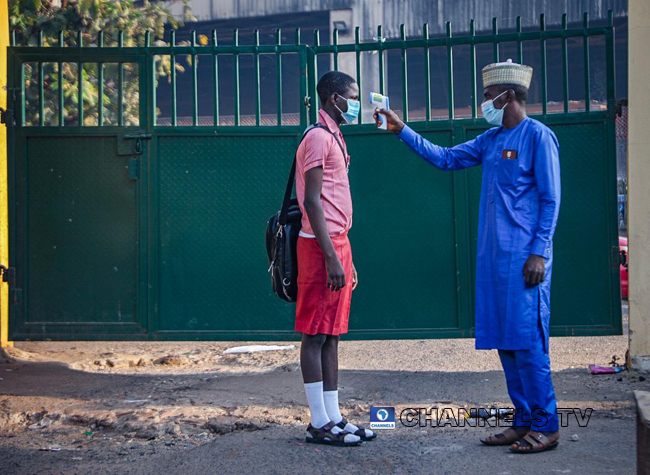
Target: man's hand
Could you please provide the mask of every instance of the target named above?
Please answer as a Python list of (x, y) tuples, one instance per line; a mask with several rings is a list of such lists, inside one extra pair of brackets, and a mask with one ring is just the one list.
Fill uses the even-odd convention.
[(342, 265), (338, 257), (335, 255), (330, 258), (326, 258), (326, 268), (328, 276), (327, 288), (328, 288), (332, 291), (340, 291), (346, 284), (346, 278), (344, 270)]
[(544, 279), (545, 273), (545, 262), (543, 257), (536, 255), (532, 254), (527, 260), (524, 266), (523, 272), (526, 285), (531, 286), (536, 286), (540, 284)]
[(356, 268), (353, 263), (353, 268), (352, 283), (353, 287), (352, 288), (353, 291), (357, 288), (358, 284), (358, 276)]
[(379, 121), (378, 114), (382, 114), (386, 117), (387, 123), (387, 130), (392, 131), (398, 134), (401, 132), (404, 126), (404, 122), (391, 110), (383, 109), (375, 109), (373, 117), (378, 127), (379, 125)]

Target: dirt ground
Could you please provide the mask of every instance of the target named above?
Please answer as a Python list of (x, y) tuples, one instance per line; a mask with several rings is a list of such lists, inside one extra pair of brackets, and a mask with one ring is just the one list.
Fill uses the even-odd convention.
[[(299, 368), (299, 343), (265, 343), (295, 345), (293, 349), (251, 354), (223, 355), (225, 348), (247, 344), (242, 342), (154, 343), (132, 342), (18, 343), (0, 363), (0, 472), (4, 474), (80, 473), (322, 473), (536, 473), (635, 473), (635, 410), (632, 390), (650, 390), (650, 381), (642, 375), (633, 373), (593, 376), (586, 371), (589, 363), (608, 365), (614, 354), (623, 359), (627, 337), (551, 338), (552, 367), (559, 407), (595, 408), (587, 428), (570, 418), (557, 451), (526, 456), (512, 454), (505, 448), (482, 447), (478, 439), (495, 429), (471, 427), (403, 427), (398, 420), (396, 430), (381, 431), (378, 439), (356, 448), (321, 447), (303, 443), (308, 416)], [(473, 350), (473, 340), (411, 340), (389, 341), (341, 342), (340, 391), (344, 414), (353, 421), (368, 426), (370, 406), (395, 406), (398, 414), (405, 407), (446, 408), (508, 406), (509, 400), (496, 352)]]

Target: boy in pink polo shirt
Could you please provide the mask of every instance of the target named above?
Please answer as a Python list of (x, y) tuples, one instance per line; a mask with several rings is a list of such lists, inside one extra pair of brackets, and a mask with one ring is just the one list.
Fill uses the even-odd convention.
[(298, 149), (296, 168), (296, 193), (303, 216), (297, 250), (298, 268), (298, 289), (295, 330), (302, 333), (301, 367), (311, 418), (306, 437), (306, 442), (342, 446), (356, 445), (365, 440), (373, 440), (376, 436), (372, 431), (351, 424), (340, 414), (338, 398), (338, 349), (339, 335), (347, 332), (352, 290), (357, 286), (357, 274), (353, 264), (350, 243), (347, 235), (352, 223), (352, 203), (347, 172), (350, 158), (338, 125), (355, 121), (360, 110), (358, 86), (352, 77), (341, 72), (331, 71), (321, 76), (317, 88), (322, 108), (317, 122), (328, 129), (318, 128), (309, 132)]

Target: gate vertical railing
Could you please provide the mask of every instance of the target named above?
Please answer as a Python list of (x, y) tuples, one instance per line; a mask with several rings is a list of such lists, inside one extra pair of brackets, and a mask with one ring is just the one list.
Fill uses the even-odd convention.
[[(114, 46), (109, 46), (103, 33), (94, 41), (78, 33), (76, 46), (65, 46), (62, 32), (52, 46), (44, 46), (43, 34), (39, 34), (37, 47), (17, 46), (15, 38), (9, 51), (10, 90), (17, 90), (14, 108), (18, 113), (17, 139), (20, 151), (10, 161), (25, 160), (25, 140), (31, 136), (84, 136), (133, 133), (134, 129), (152, 139), (144, 142), (139, 195), (140, 261), (146, 270), (138, 276), (139, 304), (144, 308), (149, 334), (157, 331), (160, 271), (159, 216), (161, 138), (178, 137), (298, 137), (308, 124), (316, 121), (319, 103), (316, 88), (320, 58), (329, 57), (335, 69), (343, 69), (342, 55), (349, 54), (355, 58), (349, 72), (357, 76), (363, 111), (370, 111), (365, 100), (374, 83), (381, 94), (398, 89), (402, 115), (417, 132), (449, 138), (448, 146), (461, 143), (488, 127), (478, 113), (480, 93), (477, 78), (480, 47), (490, 46), (491, 60), (505, 59), (501, 44), (516, 43), (516, 60), (524, 61), (524, 44), (539, 44), (540, 68), (537, 74), (542, 104), (531, 104), (531, 114), (551, 127), (603, 124), (607, 134), (606, 164), (608, 203), (603, 209), (609, 223), (616, 222), (615, 163), (615, 77), (613, 16), (610, 11), (607, 26), (591, 26), (586, 13), (578, 27), (569, 24), (565, 14), (559, 29), (547, 29), (545, 16), (541, 15), (538, 30), (523, 31), (520, 17), (513, 32), (500, 32), (495, 18), (490, 34), (477, 34), (475, 21), (469, 21), (468, 34), (453, 35), (451, 22), (445, 23), (445, 35), (431, 39), (428, 24), (424, 24), (419, 38), (408, 38), (403, 24), (396, 39), (385, 38), (381, 24), (377, 29), (377, 35), (372, 42), (362, 42), (360, 29), (355, 27), (353, 43), (341, 43), (335, 30), (330, 44), (322, 44), (319, 30), (314, 31), (312, 44), (302, 43), (301, 30), (296, 28), (294, 41), (287, 44), (280, 29), (276, 30), (271, 44), (261, 44), (259, 31), (254, 32), (251, 44), (240, 44), (239, 30), (232, 31), (232, 44), (219, 44), (216, 29), (208, 37), (192, 32), (189, 41), (179, 42), (175, 31), (170, 32), (169, 41), (153, 43), (148, 31), (141, 46), (124, 47), (124, 34), (118, 33)], [(458, 328), (438, 330), (433, 322), (431, 329), (400, 329), (396, 337), (437, 336), (470, 336), (473, 308), (472, 217), (470, 211), (474, 189), (470, 184), (470, 172), (458, 172), (453, 175), (454, 230), (456, 269)], [(606, 104), (592, 103), (590, 51), (590, 38), (605, 38)], [(568, 40), (583, 40), (584, 105), (578, 108), (570, 102)], [(548, 104), (547, 44), (552, 41), (560, 41), (563, 100), (559, 108)], [(615, 304), (618, 282), (615, 271), (611, 270), (612, 321), (581, 329), (565, 325), (555, 334), (599, 334), (621, 331)], [(445, 113), (432, 108), (432, 51), (445, 52), (435, 68), (446, 71), (447, 103)], [(409, 82), (412, 52), (423, 55), (424, 112), (412, 113), (415, 102)], [(470, 96), (468, 111), (459, 110), (460, 98), (456, 93), (459, 77), (454, 74), (461, 47), (468, 49)], [(125, 77), (125, 64), (138, 64), (138, 122), (125, 115), (125, 86), (131, 78)], [(95, 125), (83, 121), (96, 112), (85, 110), (87, 75), (83, 65), (98, 64), (97, 120)], [(198, 60), (210, 58), (211, 125), (203, 117)], [(358, 123), (344, 129), (356, 154), (360, 143), (370, 143), (370, 135), (380, 134), (372, 123), (364, 123), (363, 114)], [(157, 95), (164, 78), (158, 74), (160, 61), (169, 61), (170, 102), (168, 119), (158, 112)], [(253, 90), (245, 89), (253, 100), (253, 114), (242, 114), (242, 60), (252, 57)], [(76, 113), (64, 95), (64, 66), (69, 63), (77, 66), (77, 90)], [(108, 93), (108, 64), (117, 64), (115, 115), (103, 104)], [(264, 72), (259, 60), (268, 56), (275, 60), (275, 91), (262, 88)], [(189, 98), (179, 94), (178, 65), (188, 56), (191, 86)], [(20, 270), (28, 265), (27, 260), (17, 262), (18, 250), (29, 236), (12, 235), (12, 265)], [(399, 74), (387, 80), (388, 54), (399, 53)], [(56, 92), (47, 81), (46, 63), (57, 64), (58, 74)], [(270, 94), (275, 96), (275, 114), (264, 113), (264, 100)], [(387, 335), (379, 331), (360, 329), (356, 334), (360, 339)], [(45, 97), (55, 95), (56, 114), (48, 117)], [(191, 105), (191, 118), (179, 117), (179, 101)], [(297, 55), (297, 71), (287, 71), (287, 55)], [(232, 115), (225, 114), (223, 98), (232, 93)], [(608, 239), (614, 252), (616, 226), (608, 226)], [(27, 90), (36, 84), (37, 105), (27, 99)], [(293, 73), (298, 75), (298, 89), (287, 87), (286, 82)], [(16, 213), (19, 200), (14, 196), (11, 204), (14, 230)], [(64, 123), (70, 114), (78, 116), (76, 126)], [(16, 322), (13, 333), (16, 337), (27, 335)], [(27, 84), (26, 67), (36, 79)], [(232, 70), (227, 72), (224, 59), (232, 60)], [(223, 91), (228, 81), (232, 81), (233, 91)], [(207, 332), (205, 338), (228, 335)], [(291, 107), (285, 109), (286, 101), (290, 94)], [(369, 66), (367, 54), (374, 54)], [(274, 114), (275, 125), (269, 125)]]
[[(157, 123), (155, 96), (156, 69), (147, 73), (147, 87), (141, 90), (140, 99), (142, 104), (149, 102), (148, 108), (155, 126), (178, 126), (177, 59), (180, 55), (190, 57), (191, 80), (192, 126), (199, 126), (198, 117), (197, 57), (205, 54), (213, 59), (213, 126), (222, 126), (219, 108), (219, 57), (233, 56), (234, 111), (231, 122), (236, 126), (251, 127), (240, 123), (240, 58), (244, 55), (252, 55), (254, 67), (254, 125), (262, 128), (260, 97), (261, 85), (259, 60), (261, 55), (274, 55), (276, 59), (276, 126), (281, 127), (293, 125), (283, 123), (283, 80), (282, 57), (288, 54), (307, 55), (307, 87), (309, 102), (305, 102), (303, 91), (293, 99), (299, 104), (300, 127), (306, 126), (305, 113), (312, 122), (316, 117), (318, 102), (315, 96), (315, 85), (319, 75), (317, 59), (323, 55), (332, 56), (334, 69), (339, 69), (340, 54), (351, 53), (355, 55), (355, 74), (362, 75), (362, 53), (377, 53), (378, 91), (386, 92), (386, 52), (399, 50), (401, 57), (401, 104), (408, 104), (410, 95), (408, 81), (408, 52), (418, 50), (425, 53), (424, 65), (430, 65), (429, 53), (432, 48), (445, 48), (447, 52), (446, 68), (449, 93), (447, 120), (455, 120), (454, 89), (454, 48), (465, 46), (470, 48), (470, 71), (476, 72), (476, 46), (493, 45), (493, 60), (499, 59), (499, 44), (513, 42), (517, 44), (517, 60), (523, 61), (523, 42), (540, 41), (541, 67), (541, 117), (556, 115), (548, 111), (546, 42), (560, 39), (562, 51), (562, 87), (564, 94), (561, 112), (577, 120), (592, 111), (589, 51), (589, 37), (604, 37), (606, 41), (607, 107), (608, 114), (615, 108), (614, 45), (613, 17), (610, 11), (609, 26), (590, 27), (587, 14), (583, 18), (582, 28), (570, 28), (565, 14), (562, 19), (562, 29), (547, 30), (545, 17), (541, 14), (539, 31), (522, 31), (519, 17), (515, 33), (499, 33), (495, 18), (491, 35), (477, 35), (474, 20), (469, 22), (469, 36), (453, 36), (451, 22), (446, 23), (445, 37), (429, 38), (429, 24), (424, 24), (421, 38), (407, 38), (403, 24), (398, 39), (390, 40), (382, 36), (382, 27), (378, 27), (376, 41), (363, 43), (357, 28), (354, 43), (341, 44), (335, 31), (331, 44), (321, 44), (319, 30), (314, 31), (313, 45), (302, 44), (298, 28), (293, 44), (283, 44), (281, 30), (276, 30), (274, 44), (261, 45), (259, 31), (255, 31), (253, 45), (239, 45), (239, 31), (234, 30), (232, 45), (218, 46), (216, 30), (211, 33), (212, 45), (197, 42), (196, 32), (192, 32), (190, 41), (178, 45), (176, 31), (171, 30), (168, 45), (151, 45), (151, 34), (147, 32), (143, 47), (124, 47), (123, 33), (118, 34), (117, 46), (105, 46), (105, 35), (101, 31), (94, 46), (84, 46), (85, 36), (79, 33), (76, 47), (63, 45), (63, 33), (58, 34), (58, 46), (43, 46), (42, 32), (37, 47), (23, 47), (15, 44), (16, 34), (11, 48), (17, 55), (18, 62), (32, 61), (37, 64), (38, 110), (38, 124), (25, 124), (25, 104), (24, 95), (18, 107), (21, 126), (53, 126), (44, 122), (44, 63), (54, 62), (62, 65), (67, 59), (78, 65), (78, 77), (83, 79), (83, 64), (100, 63), (99, 76), (103, 80), (105, 62), (118, 61), (121, 66), (135, 56), (170, 58), (171, 105), (170, 124)], [(567, 39), (582, 38), (584, 47), (584, 111), (570, 110)], [(425, 113), (421, 120), (412, 117), (412, 122), (432, 122), (431, 111), (430, 68), (424, 67)], [(124, 71), (120, 65), (118, 84), (118, 125), (123, 126), (123, 98)], [(79, 83), (77, 107), (80, 119), (84, 114), (84, 80)], [(63, 81), (58, 81), (58, 111), (60, 122), (66, 109), (63, 100)], [(470, 118), (480, 121), (477, 112), (478, 97), (473, 97)], [(471, 95), (476, 93), (476, 74), (471, 74)], [(99, 108), (99, 127), (106, 126), (103, 122), (104, 108)], [(435, 120), (434, 126), (442, 128), (450, 125), (441, 120)], [(98, 100), (104, 96), (104, 88), (98, 88)], [(401, 111), (408, 120), (409, 108), (401, 106), (406, 110)], [(361, 93), (367, 92), (360, 76)], [(80, 126), (89, 126), (81, 121)]]

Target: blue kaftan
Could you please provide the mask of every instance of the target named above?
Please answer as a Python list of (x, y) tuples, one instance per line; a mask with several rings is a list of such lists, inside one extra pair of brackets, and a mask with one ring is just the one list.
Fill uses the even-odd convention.
[[(527, 118), (512, 130), (504, 127), (492, 128), (475, 139), (452, 148), (445, 148), (434, 145), (405, 125), (399, 136), (408, 146), (428, 162), (442, 170), (457, 170), (483, 164), (483, 175), (479, 216), (476, 291), (476, 349), (524, 350), (535, 346), (541, 331), (543, 350), (548, 351), (553, 246), (552, 241), (560, 207), (560, 171), (558, 142), (554, 133), (535, 119)], [(523, 273), (524, 264), (532, 253), (545, 258), (546, 276), (539, 286), (529, 288), (525, 285)]]

